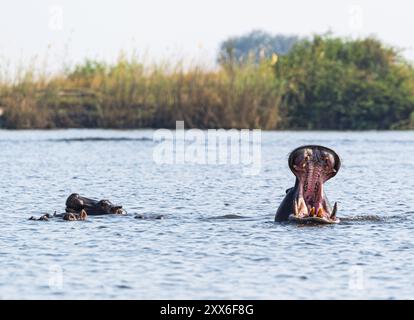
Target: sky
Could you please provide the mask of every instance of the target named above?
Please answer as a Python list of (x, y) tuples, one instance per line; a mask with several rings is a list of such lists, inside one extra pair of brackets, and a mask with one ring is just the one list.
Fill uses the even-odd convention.
[(366, 0), (343, 1), (321, 0), (284, 0), (210, 0), (206, 1), (190, 0), (62, 0), (58, 1), (42, 0), (16, 0), (10, 1), (0, 0), (0, 63), (19, 64), (27, 62), (36, 57), (40, 57), (53, 67), (80, 62), (87, 58), (97, 58), (109, 61), (115, 60), (122, 51), (136, 54), (149, 60), (180, 59), (196, 60), (207, 64), (214, 63), (219, 43), (230, 36), (239, 35), (258, 29), (272, 33), (306, 36), (329, 31), (338, 36), (356, 37), (375, 36), (388, 44), (404, 50), (403, 54), (414, 62), (414, 20), (412, 16), (414, 12), (414, 2), (405, 0), (382, 1)]

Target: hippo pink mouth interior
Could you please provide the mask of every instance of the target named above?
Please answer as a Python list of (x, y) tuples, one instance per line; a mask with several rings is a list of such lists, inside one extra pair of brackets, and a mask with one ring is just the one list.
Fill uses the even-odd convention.
[(337, 163), (335, 157), (329, 150), (306, 148), (291, 158), (290, 166), (292, 171), (298, 179), (298, 193), (294, 201), (294, 217), (300, 218), (316, 217), (329, 220), (336, 220), (337, 203), (336, 202), (332, 210), (327, 202), (324, 192), (324, 183), (335, 175), (337, 171), (336, 167)]

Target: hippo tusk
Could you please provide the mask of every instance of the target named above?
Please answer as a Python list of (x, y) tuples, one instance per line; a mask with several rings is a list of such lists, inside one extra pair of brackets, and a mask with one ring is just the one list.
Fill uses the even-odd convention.
[(299, 216), (298, 204), (296, 198), (294, 201), (294, 214), (295, 216)]
[(334, 219), (336, 218), (337, 208), (337, 202), (335, 202), (330, 218), (330, 219)]

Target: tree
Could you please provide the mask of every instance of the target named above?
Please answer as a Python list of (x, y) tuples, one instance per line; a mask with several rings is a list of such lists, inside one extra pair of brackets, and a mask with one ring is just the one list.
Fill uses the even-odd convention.
[(294, 44), (300, 40), (297, 36), (273, 35), (259, 30), (255, 30), (245, 35), (232, 37), (221, 43), (219, 52), (218, 61), (221, 63), (232, 61), (245, 62), (251, 58), (256, 62), (263, 58), (269, 58), (275, 53), (278, 55), (285, 55), (290, 51)]

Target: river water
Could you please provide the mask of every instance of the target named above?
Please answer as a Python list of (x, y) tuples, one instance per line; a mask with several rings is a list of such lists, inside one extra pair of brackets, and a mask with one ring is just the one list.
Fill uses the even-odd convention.
[[(159, 164), (154, 161), (154, 148), (160, 143), (152, 140), (154, 131), (62, 130), (58, 131), (0, 131), (0, 201), (0, 298), (47, 299), (369, 299), (414, 299), (414, 132), (262, 132), (260, 170), (259, 174), (245, 175), (240, 164)], [(321, 144), (336, 150), (342, 159), (342, 167), (337, 176), (326, 183), (325, 189), (331, 202), (338, 201), (341, 224), (320, 226), (273, 223), (274, 215), (286, 189), (292, 186), (294, 178), (287, 166), (288, 151), (303, 144)], [(127, 216), (89, 217), (88, 221), (68, 222), (56, 218), (49, 221), (28, 221), (29, 216), (64, 211), (66, 198), (73, 192), (122, 204), (128, 212)], [(164, 219), (136, 219), (134, 215), (163, 215)]]

